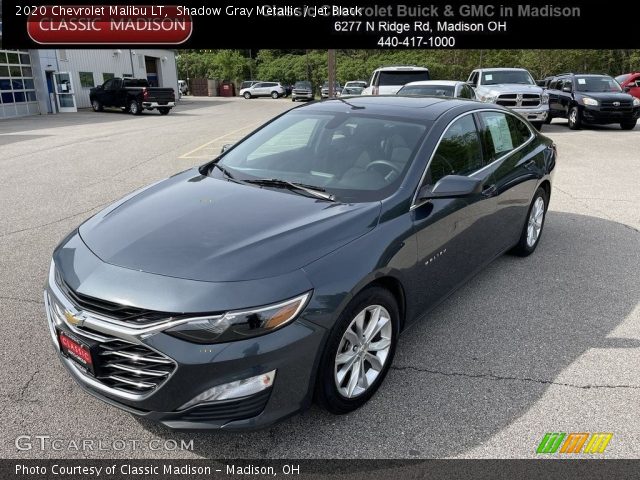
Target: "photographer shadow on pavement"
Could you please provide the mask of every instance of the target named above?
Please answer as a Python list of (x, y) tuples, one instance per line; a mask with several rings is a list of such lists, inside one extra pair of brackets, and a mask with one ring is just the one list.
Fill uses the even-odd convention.
[(171, 439), (194, 440), (195, 454), (207, 458), (432, 458), (463, 456), (506, 457), (535, 456), (536, 446), (546, 431), (580, 431), (597, 428), (605, 431), (640, 430), (637, 412), (637, 392), (640, 387), (638, 319), (640, 232), (631, 227), (601, 218), (549, 211), (539, 250), (525, 259), (504, 255), (484, 270), (401, 337), (391, 371), (378, 393), (363, 408), (345, 416), (333, 416), (316, 407), (268, 429), (254, 432), (175, 432), (142, 419), (138, 421), (152, 434)]

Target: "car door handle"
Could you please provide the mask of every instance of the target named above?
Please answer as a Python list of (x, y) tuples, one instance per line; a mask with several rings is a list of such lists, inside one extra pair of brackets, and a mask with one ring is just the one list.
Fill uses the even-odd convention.
[(497, 193), (497, 189), (495, 184), (491, 184), (493, 185), (486, 186), (482, 191), (482, 195), (486, 197), (491, 197), (496, 195)]

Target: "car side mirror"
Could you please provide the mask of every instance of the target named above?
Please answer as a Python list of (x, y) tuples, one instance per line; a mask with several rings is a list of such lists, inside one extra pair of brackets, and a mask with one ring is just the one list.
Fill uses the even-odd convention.
[(426, 185), (421, 188), (418, 195), (418, 200), (425, 200), (439, 198), (462, 198), (482, 193), (483, 182), (479, 179), (456, 175), (448, 175), (440, 179), (434, 186)]
[(567, 93), (571, 93), (572, 91), (571, 87), (564, 87), (563, 86), (562, 91)]
[(234, 144), (224, 144), (221, 149), (220, 154), (224, 153), (225, 152), (230, 149), (233, 145)]

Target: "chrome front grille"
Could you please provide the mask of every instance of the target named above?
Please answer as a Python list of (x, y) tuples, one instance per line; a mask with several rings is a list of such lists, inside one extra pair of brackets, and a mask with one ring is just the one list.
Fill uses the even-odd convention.
[(167, 312), (153, 311), (114, 303), (78, 293), (69, 286), (64, 280), (57, 269), (55, 275), (55, 282), (69, 300), (80, 309), (110, 318), (135, 325), (144, 326), (166, 319), (179, 318), (176, 314)]
[(614, 112), (631, 112), (633, 109), (633, 105), (632, 101), (608, 101), (606, 100), (601, 102), (601, 111)]
[(175, 371), (176, 365), (171, 359), (143, 345), (135, 344), (116, 339), (100, 343), (98, 351), (98, 370), (96, 378), (108, 387), (124, 391), (129, 393), (140, 394), (148, 393), (160, 387), (163, 382)]
[(503, 94), (498, 97), (497, 104), (508, 107), (522, 107), (527, 108), (538, 107), (541, 103), (541, 96), (538, 94)]

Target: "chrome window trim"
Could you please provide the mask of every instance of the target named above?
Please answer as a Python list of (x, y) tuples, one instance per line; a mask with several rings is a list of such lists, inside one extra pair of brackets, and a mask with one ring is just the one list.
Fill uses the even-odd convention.
[(430, 200), (426, 200), (420, 203), (416, 203), (419, 190), (424, 181), (435, 154), (441, 143), (443, 138), (453, 123), (465, 116), (483, 112), (494, 112), (506, 114), (514, 116), (526, 125), (529, 130), (530, 135), (528, 139), (517, 148), (496, 159), (479, 169), (474, 171), (466, 176), (470, 177), (479, 173), (491, 167), (495, 164), (516, 153), (529, 144), (535, 137), (532, 127), (519, 115), (511, 111), (492, 108), (483, 108), (462, 113), (453, 119), (449, 123), (441, 135), (436, 145), (433, 150), (414, 193), (409, 211), (411, 211), (421, 206)]

